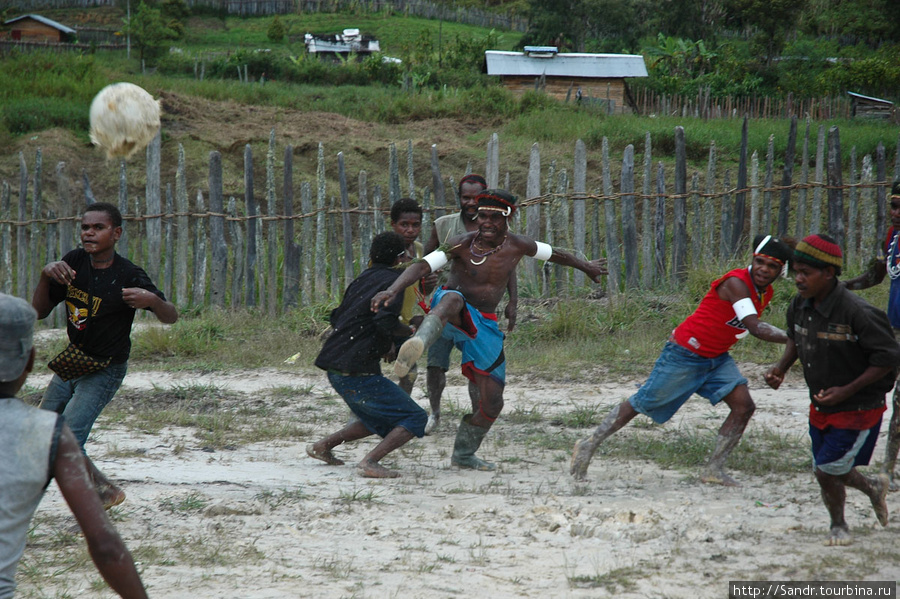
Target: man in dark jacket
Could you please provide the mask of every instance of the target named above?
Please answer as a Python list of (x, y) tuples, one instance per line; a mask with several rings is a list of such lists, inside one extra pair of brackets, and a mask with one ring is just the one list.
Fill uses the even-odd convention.
[(423, 436), (428, 414), (397, 385), (381, 374), (380, 359), (394, 354), (393, 337), (409, 337), (415, 329), (398, 321), (403, 301), (402, 293), (377, 313), (369, 307), (375, 294), (388, 288), (402, 273), (394, 267), (406, 250), (406, 242), (397, 233), (387, 232), (374, 237), (370, 252), (371, 266), (347, 287), (341, 305), (331, 313), (332, 334), (328, 338), (315, 362), (316, 366), (326, 371), (330, 383), (358, 418), (340, 430), (307, 447), (307, 455), (331, 465), (343, 465), (343, 461), (334, 456), (332, 449), (342, 443), (377, 434), (384, 439), (357, 464), (357, 471), (361, 476), (376, 478), (395, 478), (401, 475), (378, 464), (381, 459), (413, 438)]
[(885, 409), (885, 394), (893, 388), (900, 357), (900, 350), (886, 315), (846, 289), (837, 279), (842, 267), (842, 251), (834, 240), (826, 235), (809, 235), (796, 245), (792, 261), (798, 293), (787, 311), (788, 339), (782, 358), (764, 376), (768, 385), (776, 389), (780, 386), (788, 369), (799, 357), (810, 394), (809, 434), (811, 438), (814, 470), (831, 523), (826, 545), (849, 545), (851, 540), (844, 513), (847, 486), (858, 489), (869, 497), (879, 523), (885, 527), (888, 522), (886, 495), (888, 488), (887, 474), (874, 477), (862, 475), (855, 467), (869, 465)]

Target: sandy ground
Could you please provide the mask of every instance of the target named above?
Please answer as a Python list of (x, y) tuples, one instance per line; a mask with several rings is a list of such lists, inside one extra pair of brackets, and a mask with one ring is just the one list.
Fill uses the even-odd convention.
[[(242, 393), (245, 402), (270, 402), (284, 420), (305, 428), (306, 437), (213, 450), (203, 447), (192, 428), (170, 427), (151, 435), (101, 417), (87, 448), (102, 469), (121, 483), (129, 499), (112, 512), (119, 530), (134, 553), (152, 598), (420, 597), (614, 597), (639, 598), (726, 597), (731, 580), (895, 580), (900, 578), (900, 551), (896, 544), (900, 494), (889, 495), (890, 527), (878, 527), (867, 498), (851, 489), (846, 514), (856, 543), (849, 548), (822, 547), (828, 522), (812, 473), (756, 476), (735, 472), (745, 485), (737, 489), (701, 485), (694, 472), (667, 470), (646, 461), (594, 458), (587, 483), (576, 483), (568, 474), (569, 449), (539, 447), (519, 439), (516, 425), (501, 417), (479, 454), (500, 464), (496, 473), (461, 471), (448, 465), (456, 422), (444, 422), (436, 435), (414, 441), (384, 463), (403, 472), (398, 480), (373, 480), (357, 477), (353, 465), (374, 443), (366, 441), (337, 448), (349, 465), (333, 468), (305, 456), (304, 444), (339, 427), (347, 416), (322, 375), (272, 370), (207, 375), (148, 372), (128, 374), (123, 391), (174, 386), (212, 385)], [(20, 574), (20, 597), (113, 597), (86, 560), (70, 566), (50, 546), (73, 521), (53, 484), (39, 510)], [(609, 406), (632, 393), (636, 381), (603, 382), (596, 385), (553, 383), (510, 376), (505, 413), (540, 410), (550, 437), (573, 433), (551, 423), (553, 412), (569, 412), (578, 406)], [(749, 430), (772, 429), (806, 443), (806, 391), (795, 379), (778, 393), (751, 382), (758, 410)], [(687, 427), (714, 431), (725, 415), (724, 406), (714, 409), (695, 396), (663, 431)], [(273, 388), (297, 387), (299, 398), (279, 402), (265, 398)], [(465, 387), (448, 386), (447, 399), (465, 405)], [(760, 367), (744, 367), (745, 374), (759, 382)], [(619, 434), (643, 435), (646, 429), (633, 425)], [(38, 375), (28, 382), (39, 388), (47, 379)], [(79, 542), (70, 540), (67, 551), (79, 552)], [(22, 576), (23, 567), (45, 573)], [(413, 396), (426, 405), (421, 389)], [(881, 459), (883, 437), (875, 453)]]

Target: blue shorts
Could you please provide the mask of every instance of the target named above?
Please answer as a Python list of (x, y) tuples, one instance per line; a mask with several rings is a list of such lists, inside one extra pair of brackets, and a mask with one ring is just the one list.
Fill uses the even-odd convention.
[[(461, 328), (447, 323), (443, 330), (443, 338), (451, 340), (462, 353), (461, 363), (463, 375), (475, 383), (475, 375), (488, 376), (501, 385), (505, 385), (505, 357), (503, 346), (505, 336), (500, 330), (496, 319), (484, 314), (466, 302), (464, 311), (460, 314), (462, 321)], [(432, 307), (436, 306), (445, 294), (454, 293), (466, 300), (460, 291), (446, 289), (437, 289), (432, 299)]]
[(849, 473), (853, 467), (868, 465), (872, 456), (881, 425), (881, 418), (878, 423), (868, 430), (853, 430), (828, 427), (824, 430), (809, 425), (809, 433), (812, 443), (813, 466), (826, 474), (837, 476)]
[(427, 413), (397, 385), (382, 375), (366, 375), (352, 376), (328, 372), (329, 381), (337, 393), (342, 397), (349, 408), (369, 430), (383, 438), (399, 425), (420, 438), (424, 436), (424, 428), (427, 421)]
[(667, 342), (646, 382), (628, 401), (637, 412), (649, 416), (657, 423), (663, 423), (669, 420), (691, 396), (695, 393), (709, 400), (710, 404), (715, 405), (737, 387), (748, 383), (728, 353), (712, 358), (700, 356), (672, 342)]

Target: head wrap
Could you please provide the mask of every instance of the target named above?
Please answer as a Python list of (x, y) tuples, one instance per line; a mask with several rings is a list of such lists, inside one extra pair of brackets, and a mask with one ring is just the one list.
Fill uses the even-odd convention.
[(841, 249), (831, 237), (819, 234), (814, 234), (806, 237), (798, 243), (794, 251), (793, 260), (810, 265), (817, 268), (824, 268), (831, 265), (835, 268), (836, 274), (840, 274), (842, 267), (843, 257)]
[(491, 210), (503, 212), (506, 217), (510, 217), (516, 208), (517, 197), (502, 189), (487, 189), (476, 197), (479, 210)]
[(459, 185), (460, 191), (463, 184), (476, 184), (481, 185), (482, 189), (486, 189), (488, 185), (484, 177), (480, 175), (476, 174), (467, 174), (460, 180)]
[(790, 246), (780, 239), (769, 235), (758, 235), (754, 240), (754, 247), (753, 256), (762, 256), (774, 260), (783, 266), (791, 258), (792, 250)]

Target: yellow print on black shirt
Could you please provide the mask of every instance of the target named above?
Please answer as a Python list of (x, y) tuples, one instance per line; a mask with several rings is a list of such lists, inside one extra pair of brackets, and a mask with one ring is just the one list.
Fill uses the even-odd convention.
[[(76, 301), (82, 305), (86, 305), (89, 298), (88, 294), (81, 290), (71, 285), (67, 286), (67, 300), (65, 303), (69, 322), (78, 330), (84, 330), (87, 324), (87, 320), (89, 315), (87, 307), (78, 307), (72, 300)], [(103, 299), (93, 296), (92, 307), (91, 314), (97, 314)]]

